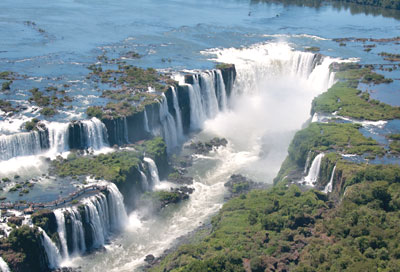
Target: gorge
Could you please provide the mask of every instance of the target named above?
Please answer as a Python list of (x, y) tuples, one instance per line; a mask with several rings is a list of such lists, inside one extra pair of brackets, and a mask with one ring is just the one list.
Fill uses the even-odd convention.
[[(47, 16), (25, 19), (26, 13), (21, 8), (13, 15), (0, 14), (16, 32), (23, 25), (33, 42), (28, 44), (10, 38), (0, 60), (2, 67), (0, 84), (7, 83), (1, 94), (0, 145), (1, 210), (0, 271), (137, 271), (168, 271), (176, 269), (184, 271), (262, 271), (273, 266), (276, 271), (294, 270), (307, 265), (320, 269), (312, 257), (314, 237), (327, 237), (321, 244), (333, 241), (331, 234), (344, 235), (331, 214), (348, 202), (346, 196), (354, 198), (360, 206), (372, 195), (381, 201), (362, 208), (378, 207), (386, 212), (396, 212), (398, 169), (397, 137), (400, 113), (395, 94), (388, 92), (398, 86), (397, 63), (382, 59), (377, 50), (397, 50), (394, 36), (399, 27), (397, 19), (350, 14), (348, 10), (338, 11), (328, 5), (318, 9), (264, 2), (248, 4), (229, 1), (225, 4), (209, 0), (201, 7), (192, 1), (185, 6), (186, 15), (178, 8), (183, 2), (161, 4), (165, 10), (179, 16), (167, 17), (153, 1), (123, 2), (122, 6), (100, 3), (94, 13), (105, 27), (106, 38), (97, 37), (98, 25), (88, 24), (83, 32), (70, 32)], [(381, 266), (392, 267), (398, 247), (388, 243), (375, 246), (371, 243), (359, 253), (370, 260), (381, 257)], [(70, 20), (76, 7), (89, 12), (95, 3), (78, 1), (66, 4), (66, 13), (59, 18)], [(387, 29), (387, 40), (333, 39), (346, 35), (363, 37), (382, 34), (382, 29)], [(189, 148), (195, 141), (208, 148), (197, 153)], [(334, 16), (340, 16), (337, 30), (329, 25)], [(48, 9), (59, 12), (63, 7), (54, 2)], [(377, 23), (373, 30), (364, 25), (369, 19)], [(311, 21), (300, 15), (299, 10), (311, 13)], [(357, 197), (357, 187), (371, 193)], [(132, 20), (128, 11), (135, 10), (138, 17)], [(111, 17), (108, 10), (121, 14), (120, 18)], [(212, 23), (208, 22), (209, 14), (216, 15)], [(159, 17), (153, 22), (155, 9)], [(237, 182), (226, 186), (228, 180)], [(214, 147), (211, 139), (218, 139)], [(327, 224), (320, 223), (326, 216)]]

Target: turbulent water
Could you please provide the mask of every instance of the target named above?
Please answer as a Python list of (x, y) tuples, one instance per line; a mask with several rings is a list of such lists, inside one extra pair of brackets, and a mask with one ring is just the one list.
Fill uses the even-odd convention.
[(320, 170), (321, 161), (325, 154), (323, 153), (319, 153), (314, 159), (309, 170), (308, 174), (304, 179), (305, 184), (309, 186), (314, 186), (318, 180), (319, 176)]
[(0, 257), (0, 268), (1, 272), (10, 272), (10, 270), (7, 264), (3, 259), (4, 258)]
[[(296, 52), (286, 43), (265, 43), (242, 49), (216, 49), (205, 52), (209, 57), (218, 56), (219, 61), (226, 58), (236, 65), (237, 78), (231, 99), (220, 107), (215, 96), (209, 94), (209, 90), (216, 87), (204, 83), (210, 78), (217, 77), (214, 82), (218, 82), (218, 74), (211, 72), (196, 77), (191, 91), (190, 102), (199, 111), (195, 115), (193, 129), (203, 128), (202, 132), (195, 137), (200, 140), (215, 136), (226, 137), (230, 143), (207, 156), (197, 156), (194, 161), (194, 166), (189, 169), (189, 173), (195, 177), (194, 186), (195, 190), (187, 202), (178, 207), (168, 209), (160, 215), (149, 216), (147, 208), (139, 209), (131, 213), (125, 231), (110, 244), (106, 246), (107, 252), (99, 252), (75, 261), (77, 265), (83, 266), (84, 271), (94, 271), (106, 267), (111, 271), (130, 271), (143, 265), (144, 256), (151, 254), (158, 256), (166, 249), (175, 243), (177, 238), (189, 232), (208, 220), (222, 205), (225, 191), (223, 184), (234, 173), (242, 173), (258, 181), (271, 183), (286, 155), (287, 146), (293, 134), (309, 117), (309, 111), (312, 98), (327, 89), (333, 82), (328, 67), (333, 59), (323, 58), (320, 63), (315, 63), (313, 54)], [(157, 168), (151, 159), (145, 158), (155, 188), (166, 181), (159, 181)], [(166, 128), (171, 128), (175, 124), (168, 125), (167, 116), (163, 116), (166, 123)]]
[[(0, 33), (2, 40), (0, 63), (1, 68), (28, 75), (22, 80), (16, 80), (12, 85), (13, 92), (0, 92), (0, 98), (25, 105), (26, 109), (12, 117), (0, 111), (0, 175), (10, 177), (16, 174), (29, 178), (43, 175), (47, 170), (47, 164), (40, 156), (53, 157), (67, 154), (70, 149), (69, 125), (72, 120), (81, 120), (76, 124), (86, 137), (79, 140), (80, 147), (100, 151), (108, 147), (104, 125), (96, 119), (88, 119), (84, 113), (88, 105), (104, 105), (108, 102), (100, 94), (111, 86), (92, 82), (86, 78), (89, 72), (87, 66), (99, 61), (97, 57), (105, 52), (111, 57), (121, 57), (132, 51), (140, 53), (141, 59), (123, 58), (129, 64), (171, 70), (179, 75), (185, 69), (194, 74), (193, 84), (188, 85), (190, 109), (190, 129), (198, 134), (184, 135), (198, 141), (216, 136), (228, 138), (228, 145), (206, 155), (196, 156), (188, 174), (194, 177), (194, 191), (189, 200), (177, 206), (168, 207), (158, 214), (149, 214), (149, 207), (142, 207), (127, 215), (120, 194), (116, 188), (110, 187), (112, 198), (106, 199), (105, 195), (94, 196), (85, 200), (85, 214), (91, 217), (94, 240), (90, 246), (83, 242), (83, 219), (77, 208), (57, 209), (56, 214), (61, 245), (59, 252), (44, 234), (42, 240), (52, 266), (62, 265), (81, 266), (83, 271), (134, 271), (140, 269), (147, 254), (161, 255), (164, 250), (175, 244), (177, 238), (188, 233), (209, 220), (223, 205), (225, 189), (223, 184), (231, 174), (240, 173), (257, 181), (271, 183), (287, 153), (287, 148), (293, 135), (309, 117), (312, 99), (333, 84), (334, 76), (327, 67), (338, 58), (359, 57), (362, 63), (379, 63), (383, 60), (373, 51), (364, 53), (362, 44), (350, 44), (343, 48), (331, 39), (341, 37), (393, 37), (398, 35), (400, 27), (396, 19), (362, 14), (358, 10), (338, 9), (323, 4), (319, 9), (267, 3), (263, 1), (194, 1), (121, 0), (116, 3), (109, 1), (26, 1), (5, 0), (0, 2)], [(23, 132), (23, 122), (40, 116), (40, 108), (27, 103), (30, 88), (56, 86), (75, 100), (59, 110), (60, 114), (44, 123), (48, 133), (47, 137), (39, 131)], [(184, 141), (180, 105), (173, 88), (171, 110), (163, 97), (160, 101), (160, 113), (161, 127), (152, 127), (149, 112), (144, 111), (143, 128), (149, 134), (165, 136), (169, 151), (174, 150)], [(150, 158), (145, 158), (144, 169), (150, 170), (150, 177), (142, 171), (141, 180), (144, 191), (174, 186), (159, 179), (157, 167)], [(214, 70), (216, 62), (234, 63), (238, 72), (230, 99), (220, 71)], [(115, 135), (119, 143), (129, 143), (128, 122), (124, 119), (116, 124), (122, 135)], [(306, 178), (310, 184), (316, 181), (321, 154), (311, 164)], [(69, 245), (63, 212), (68, 212), (71, 223), (71, 235)], [(323, 58), (303, 50), (311, 46), (319, 47)], [(88, 247), (105, 249), (82, 255)], [(48, 184), (43, 190), (56, 186), (51, 179), (44, 179)], [(383, 51), (397, 50), (395, 45), (384, 45)], [(6, 264), (0, 259), (1, 270), (6, 271)], [(383, 90), (378, 89), (372, 96), (382, 94)], [(54, 189), (56, 198), (61, 187)], [(47, 196), (38, 196), (39, 202)]]

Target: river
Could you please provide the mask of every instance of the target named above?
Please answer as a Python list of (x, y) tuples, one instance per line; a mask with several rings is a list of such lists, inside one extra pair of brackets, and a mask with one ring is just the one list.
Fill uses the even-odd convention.
[[(97, 62), (100, 55), (120, 57), (134, 50), (142, 56), (138, 59), (125, 59), (128, 63), (142, 67), (150, 67), (178, 73), (183, 70), (201, 70), (214, 68), (216, 62), (235, 63), (237, 76), (228, 109), (222, 110), (214, 117), (201, 124), (201, 131), (192, 134), (186, 140), (202, 140), (217, 136), (226, 138), (229, 143), (206, 156), (195, 156), (194, 165), (187, 170), (195, 178), (194, 191), (189, 200), (177, 206), (168, 207), (159, 214), (153, 215), (143, 208), (130, 212), (127, 225), (121, 233), (112, 237), (103, 250), (67, 260), (64, 264), (81, 267), (82, 271), (139, 271), (147, 254), (158, 256), (176, 243), (177, 238), (190, 232), (205, 223), (220, 209), (224, 201), (225, 189), (223, 185), (231, 174), (242, 174), (254, 180), (271, 184), (286, 156), (289, 143), (294, 134), (309, 119), (312, 99), (335, 83), (328, 64), (340, 60), (390, 64), (377, 54), (383, 51), (398, 53), (398, 44), (378, 42), (370, 52), (364, 51), (363, 43), (349, 42), (344, 46), (331, 39), (344, 37), (377, 38), (392, 38), (400, 33), (399, 13), (394, 12), (388, 17), (357, 12), (353, 9), (322, 4), (318, 8), (257, 1), (199, 1), (121, 0), (117, 1), (101, 0), (14, 1), (4, 0), (0, 2), (0, 69), (29, 75), (13, 83), (13, 92), (0, 92), (0, 99), (24, 104), (29, 88), (67, 85), (66, 94), (78, 98), (49, 121), (60, 123), (75, 119), (84, 119), (87, 105), (104, 105), (107, 101), (99, 96), (101, 91), (110, 87), (87, 80), (87, 66)], [(0, 116), (1, 131), (4, 135), (15, 133), (23, 120), (37, 116), (37, 112), (29, 110), (12, 117)], [(393, 83), (379, 89), (372, 96), (398, 105), (399, 90), (391, 94), (390, 90), (399, 85), (399, 72), (394, 71), (386, 75), (397, 79)], [(319, 47), (319, 53), (327, 57), (316, 63), (314, 54), (303, 52), (307, 47)], [(35, 175), (40, 175), (47, 170), (41, 166)], [(2, 172), (5, 177), (9, 172)]]

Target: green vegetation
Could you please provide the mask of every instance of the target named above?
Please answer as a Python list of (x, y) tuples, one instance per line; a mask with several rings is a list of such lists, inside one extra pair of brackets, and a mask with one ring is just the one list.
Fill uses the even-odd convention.
[(14, 229), (7, 238), (0, 239), (0, 254), (9, 265), (12, 271), (33, 271), (31, 272), (47, 271), (47, 265), (45, 262), (45, 254), (41, 244), (41, 235), (37, 228), (32, 228), (26, 225)]
[(397, 155), (398, 154), (400, 154), (400, 134), (391, 134), (387, 136), (389, 140), (389, 148), (390, 152)]
[(341, 152), (349, 154), (356, 154), (361, 155), (365, 153), (370, 153), (375, 155), (382, 156), (385, 152), (383, 147), (379, 146), (377, 142), (371, 138), (365, 138), (359, 131), (360, 125), (352, 124), (344, 124), (330, 123), (326, 124), (322, 123), (312, 123), (307, 128), (297, 132), (289, 147), (289, 158), (302, 168), (305, 164), (307, 155), (309, 151), (319, 151), (317, 152), (332, 151)]
[(86, 113), (89, 117), (95, 117), (99, 119), (102, 119), (103, 113), (103, 109), (101, 107), (97, 106), (91, 106), (87, 108)]
[(162, 260), (161, 264), (150, 269), (150, 271), (250, 271), (269, 271), (268, 269), (279, 267), (291, 271), (397, 271), (400, 267), (400, 253), (399, 234), (396, 230), (400, 220), (400, 167), (391, 165), (371, 165), (344, 162), (336, 167), (345, 181), (346, 195), (336, 207), (328, 200), (326, 195), (314, 190), (303, 192), (295, 185), (288, 187), (281, 183), (268, 190), (256, 190), (228, 201), (212, 220), (212, 232), (202, 240), (194, 243), (180, 246), (177, 250)]
[(12, 81), (6, 81), (2, 83), (2, 91), (10, 90), (10, 87), (12, 83)]
[(130, 172), (138, 167), (141, 155), (135, 151), (121, 151), (107, 154), (102, 154), (90, 157), (88, 156), (79, 157), (73, 153), (70, 154), (66, 160), (60, 158), (52, 162), (53, 166), (55, 169), (56, 174), (62, 177), (69, 176), (84, 176), (88, 175), (92, 176), (96, 179), (104, 179), (112, 182), (118, 184), (126, 182)]
[(391, 106), (389, 105), (370, 98), (369, 93), (358, 90), (357, 87), (359, 82), (379, 84), (382, 83), (389, 83), (393, 80), (384, 78), (382, 75), (377, 74), (372, 71), (370, 66), (363, 68), (360, 65), (352, 63), (346, 63), (333, 68), (336, 72), (336, 77), (340, 80), (326, 92), (320, 95), (313, 100), (312, 107), (312, 115), (316, 112), (329, 113), (337, 112), (338, 115), (342, 116), (346, 116), (359, 119), (372, 120), (384, 120), (400, 118), (400, 108)]
[(15, 112), (18, 110), (14, 108), (9, 101), (5, 101), (0, 99), (0, 109), (3, 111), (8, 113), (9, 112)]
[(11, 77), (13, 73), (9, 71), (2, 71), (4, 72), (0, 72), (0, 79), (5, 80), (10, 80)]
[(216, 65), (216, 69), (224, 70), (225, 69), (229, 69), (235, 66), (233, 65), (235, 64), (222, 63), (220, 63)]
[(32, 120), (26, 122), (24, 125), (24, 126), (27, 131), (31, 131), (35, 129), (37, 124), (38, 124), (39, 120), (40, 119), (35, 118), (31, 119)]
[(305, 51), (310, 52), (316, 52), (320, 51), (320, 48), (318, 47), (307, 47), (306, 46)]
[(263, 262), (265, 258), (269, 257), (289, 261), (289, 253), (293, 244), (304, 239), (308, 233), (307, 227), (314, 222), (319, 215), (317, 210), (327, 207), (324, 201), (324, 196), (315, 191), (311, 191), (303, 193), (295, 186), (288, 188), (284, 186), (277, 186), (267, 191), (252, 191), (244, 197), (235, 198), (226, 203), (217, 216), (212, 219), (213, 231), (204, 240), (196, 243), (182, 246), (175, 252), (168, 256), (162, 261), (160, 266), (154, 267), (149, 271), (245, 271), (244, 267), (251, 266), (252, 271), (264, 271), (266, 267)]
[(138, 170), (144, 153), (148, 156), (153, 158), (156, 162), (166, 156), (166, 145), (161, 137), (157, 137), (147, 141), (140, 145), (135, 145), (135, 150), (131, 151), (118, 151), (106, 154), (102, 154), (95, 156), (79, 156), (75, 153), (71, 153), (66, 160), (60, 157), (56, 160), (52, 161), (52, 166), (55, 173), (56, 174), (62, 177), (71, 176), (69, 177), (85, 176), (89, 175), (96, 179), (102, 179), (113, 182), (118, 185), (124, 184), (134, 172)]
[(70, 102), (73, 100), (69, 96), (65, 95), (65, 91), (58, 91), (57, 87), (50, 86), (46, 88), (46, 92), (53, 92), (52, 94), (46, 95), (41, 91), (37, 87), (30, 90), (32, 97), (29, 98), (29, 101), (37, 104), (38, 106), (43, 107), (39, 112), (45, 116), (52, 116), (58, 113), (56, 109), (60, 107), (64, 107), (64, 102)]
[(385, 52), (382, 52), (378, 54), (384, 58), (384, 60), (390, 61), (394, 62), (392, 61), (400, 61), (400, 54), (389, 53)]

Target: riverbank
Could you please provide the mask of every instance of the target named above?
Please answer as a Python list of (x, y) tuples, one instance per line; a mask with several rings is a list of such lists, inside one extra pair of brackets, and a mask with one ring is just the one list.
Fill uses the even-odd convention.
[[(379, 126), (381, 119), (395, 119), (400, 109), (371, 99), (357, 88), (358, 82), (370, 77), (371, 70), (357, 66), (345, 65), (338, 69), (337, 78), (343, 81), (336, 84), (325, 93), (314, 99), (312, 114), (321, 116), (330, 114), (332, 116), (322, 121), (317, 118), (305, 128), (297, 132), (289, 148), (289, 154), (275, 180), (275, 186), (268, 190), (256, 190), (228, 201), (212, 220), (212, 231), (203, 240), (181, 246), (175, 251), (167, 255), (157, 266), (151, 267), (148, 271), (262, 271), (266, 270), (275, 271), (375, 271), (381, 269), (388, 271), (396, 271), (400, 269), (398, 239), (398, 233), (392, 231), (398, 223), (397, 219), (400, 214), (398, 182), (400, 178), (399, 158), (394, 156), (379, 142), (362, 134), (366, 126)], [(375, 157), (391, 156), (398, 164), (374, 164)], [(349, 161), (348, 157), (358, 157), (367, 158), (366, 162)], [(381, 79), (377, 84), (383, 82), (381, 76), (372, 76)]]

